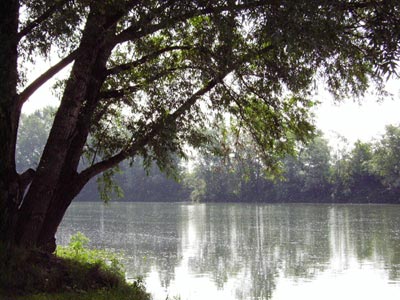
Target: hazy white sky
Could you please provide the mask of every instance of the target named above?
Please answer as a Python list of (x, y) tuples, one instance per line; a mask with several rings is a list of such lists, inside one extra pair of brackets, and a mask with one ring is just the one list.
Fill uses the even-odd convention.
[[(335, 146), (337, 133), (346, 138), (351, 145), (358, 139), (366, 142), (383, 133), (386, 125), (391, 124), (400, 125), (400, 80), (390, 80), (387, 85), (387, 89), (392, 95), (379, 104), (376, 100), (375, 96), (368, 96), (359, 104), (351, 100), (344, 101), (343, 103), (335, 104), (329, 95), (322, 93), (316, 98), (323, 103), (315, 110), (317, 128), (321, 129), (324, 133), (331, 141), (331, 146)], [(51, 89), (55, 82), (54, 80), (47, 83), (39, 89), (23, 107), (23, 112), (28, 113), (47, 105), (57, 105), (57, 100), (52, 94)], [(36, 66), (30, 71), (29, 78), (35, 78), (55, 62), (37, 62)], [(68, 75), (68, 70), (63, 70), (64, 76)]]
[(359, 103), (349, 100), (339, 104), (334, 104), (332, 99), (326, 95), (319, 99), (322, 103), (315, 111), (317, 127), (322, 130), (327, 137), (333, 138), (338, 134), (349, 140), (350, 144), (354, 143), (358, 139), (365, 142), (377, 137), (384, 132), (385, 126), (391, 124), (396, 125), (400, 125), (400, 80), (390, 80), (387, 85), (387, 89), (393, 96), (385, 98), (383, 102), (377, 102), (376, 96), (368, 95)]

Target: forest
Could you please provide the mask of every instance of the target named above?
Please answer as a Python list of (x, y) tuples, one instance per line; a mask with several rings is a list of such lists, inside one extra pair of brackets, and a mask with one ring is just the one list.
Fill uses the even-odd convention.
[[(279, 159), (278, 168), (274, 171), (265, 166), (256, 148), (245, 135), (239, 136), (236, 126), (220, 126), (220, 131), (215, 136), (220, 137), (205, 149), (198, 151), (190, 158), (175, 158), (174, 172), (167, 170), (161, 171), (155, 162), (148, 164), (141, 158), (137, 158), (133, 163), (125, 162), (106, 179), (100, 177), (90, 182), (78, 197), (76, 201), (93, 201), (104, 200), (169, 202), (182, 201), (205, 202), (256, 202), (275, 203), (279, 202), (346, 203), (400, 203), (400, 125), (390, 125), (382, 135), (369, 142), (358, 141), (352, 145), (344, 142), (333, 150), (322, 132), (317, 132), (311, 142), (297, 145), (298, 155), (286, 155)], [(20, 170), (35, 168), (44, 146), (54, 115), (54, 108), (46, 107), (31, 114), (22, 116), (17, 148), (17, 165)], [(83, 159), (81, 165), (90, 164), (88, 160)]]

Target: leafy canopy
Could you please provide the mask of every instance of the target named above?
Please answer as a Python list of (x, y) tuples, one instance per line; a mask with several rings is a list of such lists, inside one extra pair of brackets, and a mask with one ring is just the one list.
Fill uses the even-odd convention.
[(118, 156), (125, 158), (136, 155), (144, 156), (145, 163), (155, 159), (161, 168), (169, 169), (172, 153), (184, 154), (184, 144), (198, 147), (209, 143), (214, 121), (228, 115), (233, 116), (236, 125), (248, 133), (264, 154), (263, 158), (270, 166), (277, 161), (276, 156), (293, 151), (296, 140), (307, 141), (314, 131), (310, 109), (315, 103), (312, 94), (316, 80), (325, 82), (327, 88), (338, 98), (352, 95), (361, 96), (373, 80), (381, 88), (383, 75), (395, 74), (400, 53), (399, 48), (400, 26), (398, 1), (328, 1), (324, 0), (302, 1), (232, 1), (126, 1), (22, 1), (27, 21), (22, 26), (28, 27), (33, 20), (52, 10), (51, 16), (34, 28), (21, 43), (21, 48), (27, 60), (34, 50), (48, 56), (53, 46), (61, 53), (72, 52), (79, 46), (82, 29), (92, 13), (104, 15), (114, 22), (108, 43), (113, 48), (107, 60), (107, 68), (102, 74), (102, 86), (95, 109), (91, 118), (90, 137), (84, 151), (92, 164)]

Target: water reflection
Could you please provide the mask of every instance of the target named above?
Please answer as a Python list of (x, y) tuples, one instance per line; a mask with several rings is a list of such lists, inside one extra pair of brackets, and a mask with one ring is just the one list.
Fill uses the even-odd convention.
[(58, 235), (59, 242), (67, 243), (71, 234), (79, 230), (85, 233), (91, 240), (93, 246), (117, 250), (125, 252), (128, 277), (142, 275), (146, 277), (149, 290), (155, 293), (155, 299), (165, 299), (167, 295), (180, 295), (182, 299), (203, 299), (209, 297), (224, 299), (274, 299), (282, 294), (282, 290), (309, 283), (314, 283), (326, 277), (335, 280), (340, 276), (349, 275), (350, 270), (370, 269), (375, 272), (381, 272), (383, 288), (390, 283), (400, 290), (400, 208), (396, 206), (329, 205), (265, 205), (243, 204), (202, 204), (198, 205), (158, 203), (114, 203), (107, 207), (97, 203), (77, 203), (70, 208)]
[(276, 286), (276, 279), (280, 273), (287, 277), (306, 279), (312, 278), (317, 270), (323, 270), (330, 258), (329, 235), (329, 227), (326, 221), (328, 211), (322, 207), (311, 208), (307, 207), (277, 206), (268, 206), (240, 205), (222, 206), (204, 205), (199, 213), (194, 213), (194, 218), (187, 224), (188, 232), (197, 232), (197, 238), (189, 248), (197, 248), (197, 252), (193, 253), (189, 268), (193, 274), (208, 274), (218, 288), (222, 288), (229, 278), (236, 276), (242, 277), (235, 293), (237, 299), (270, 299)]

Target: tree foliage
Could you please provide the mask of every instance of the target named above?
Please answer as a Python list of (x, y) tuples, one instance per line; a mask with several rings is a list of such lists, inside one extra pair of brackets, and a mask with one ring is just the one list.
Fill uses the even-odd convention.
[(398, 190), (400, 187), (400, 128), (395, 126), (389, 126), (386, 128), (386, 132), (376, 146), (376, 153), (371, 161), (373, 173), (374, 172), (379, 175), (383, 180), (384, 185), (391, 189)]

